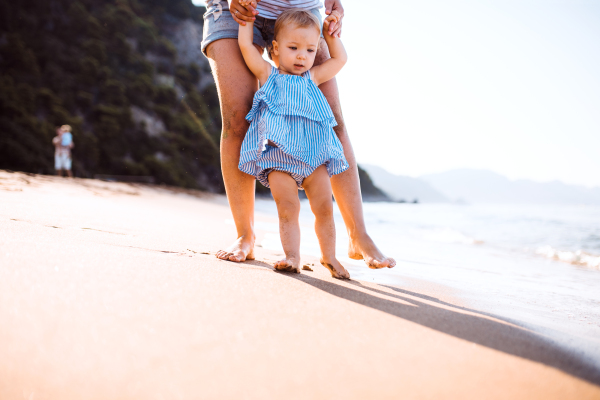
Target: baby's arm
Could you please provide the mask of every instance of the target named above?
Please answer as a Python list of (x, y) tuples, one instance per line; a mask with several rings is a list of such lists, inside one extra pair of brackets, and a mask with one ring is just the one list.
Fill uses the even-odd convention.
[(253, 22), (249, 22), (244, 26), (240, 25), (239, 27), (238, 42), (244, 59), (248, 67), (251, 71), (258, 79), (262, 85), (266, 82), (271, 70), (271, 64), (264, 60), (261, 55), (253, 44)]
[(336, 18), (330, 16), (324, 21), (323, 34), (326, 42), (328, 46), (331, 58), (319, 65), (310, 69), (312, 80), (318, 85), (319, 85), (333, 78), (340, 71), (347, 61), (347, 55), (344, 47), (340, 39), (330, 35), (328, 31), (330, 18)]

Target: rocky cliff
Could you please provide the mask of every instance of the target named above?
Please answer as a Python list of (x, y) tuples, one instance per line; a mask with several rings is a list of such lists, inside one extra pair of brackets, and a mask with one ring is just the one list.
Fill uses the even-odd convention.
[(75, 148), (73, 157), (75, 175), (89, 177), (98, 174), (153, 176), (158, 183), (222, 191), (218, 147), (220, 124), (218, 98), (206, 59), (199, 53), (204, 9), (193, 6), (189, 0), (79, 0), (24, 0), (0, 3), (0, 125), (0, 167), (40, 173), (52, 173), (53, 161), (51, 141), (56, 125), (69, 124), (73, 126)]
[[(217, 93), (207, 60), (200, 50), (204, 8), (195, 6), (188, 0), (23, 0), (16, 2), (0, 1), (0, 168), (39, 173), (53, 173), (53, 149), (51, 142), (57, 125), (72, 125), (74, 138), (73, 167), (76, 176), (115, 175), (151, 176), (157, 183), (222, 192), (223, 186), (219, 163), (220, 111)], [(363, 191), (369, 197), (381, 197), (363, 171), (361, 175)]]

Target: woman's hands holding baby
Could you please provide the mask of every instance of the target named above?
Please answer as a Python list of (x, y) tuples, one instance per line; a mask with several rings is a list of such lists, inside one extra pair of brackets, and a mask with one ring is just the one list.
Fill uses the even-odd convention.
[(229, 0), (229, 10), (234, 20), (239, 24), (245, 26), (247, 22), (252, 22), (255, 20), (255, 16), (259, 13), (256, 11), (257, 3), (261, 0)]
[[(257, 5), (260, 0), (229, 0), (229, 9), (235, 21), (239, 24), (245, 26), (246, 22), (253, 22), (258, 14)], [(327, 15), (324, 22), (327, 22), (327, 32), (333, 37), (341, 38), (342, 24), (342, 20), (344, 16), (344, 10), (340, 0), (325, 0), (325, 12)]]
[(325, 0), (325, 12), (327, 16), (325, 19), (324, 23), (327, 23), (326, 28), (327, 32), (333, 37), (341, 37), (342, 24), (342, 20), (344, 16), (344, 10), (340, 0)]
[(261, 0), (239, 0), (240, 5), (246, 7), (249, 5), (251, 5), (254, 9), (257, 7), (257, 3)]

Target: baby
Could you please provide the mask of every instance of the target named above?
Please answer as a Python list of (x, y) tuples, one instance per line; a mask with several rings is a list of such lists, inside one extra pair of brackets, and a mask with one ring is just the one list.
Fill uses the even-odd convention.
[(239, 44), (246, 64), (259, 81), (261, 87), (255, 95), (252, 108), (245, 118), (251, 123), (241, 148), (239, 170), (254, 176), (266, 187), (270, 187), (278, 209), (281, 241), (286, 257), (274, 264), (276, 270), (300, 272), (300, 234), (299, 217), (300, 205), (297, 189), (304, 189), (316, 219), (315, 228), (321, 251), (321, 264), (328, 268), (334, 278), (349, 279), (349, 274), (335, 257), (335, 230), (330, 177), (348, 169), (342, 146), (332, 128), (337, 125), (332, 111), (318, 86), (331, 79), (341, 70), (347, 59), (345, 50), (340, 40), (328, 34), (328, 24), (336, 17), (328, 17), (324, 23), (324, 37), (332, 57), (320, 65), (313, 66), (320, 41), (321, 27), (318, 18), (308, 10), (287, 10), (280, 15), (275, 24), (271, 55), (280, 68), (275, 68), (264, 60), (253, 44), (253, 23), (239, 27)]

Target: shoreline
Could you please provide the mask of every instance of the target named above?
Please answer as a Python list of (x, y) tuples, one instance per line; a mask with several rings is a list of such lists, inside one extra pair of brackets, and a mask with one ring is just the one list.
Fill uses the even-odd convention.
[[(457, 290), (408, 277), (394, 286), (355, 280), (345, 282), (332, 279), (326, 269), (315, 263), (314, 271), (291, 274), (274, 272), (269, 263), (277, 260), (278, 252), (258, 247), (255, 261), (238, 264), (215, 259), (214, 253), (236, 234), (233, 226), (224, 222), (231, 217), (224, 196), (144, 185), (0, 172), (1, 231), (0, 308), (0, 398), (96, 399), (127, 398), (357, 398), (599, 398), (600, 371), (580, 356), (557, 346), (540, 334), (509, 320), (468, 307)], [(257, 214), (258, 223), (276, 224), (275, 215)]]

